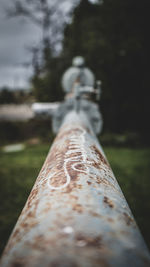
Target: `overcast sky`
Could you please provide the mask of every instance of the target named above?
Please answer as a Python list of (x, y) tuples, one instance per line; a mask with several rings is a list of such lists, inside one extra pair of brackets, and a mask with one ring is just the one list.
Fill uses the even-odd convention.
[[(22, 64), (31, 62), (31, 53), (28, 48), (32, 45), (37, 45), (41, 38), (41, 32), (39, 28), (35, 25), (31, 23), (27, 22), (27, 19), (21, 18), (7, 18), (3, 8), (7, 6), (13, 1), (7, 0), (0, 0), (0, 87), (7, 86), (12, 88), (20, 87), (24, 88), (29, 86), (28, 80), (32, 73), (32, 69), (31, 65), (25, 66)], [(66, 9), (70, 8), (70, 3), (71, 5), (72, 0), (68, 0), (68, 5)], [(96, 2), (93, 0), (91, 0), (91, 2)]]

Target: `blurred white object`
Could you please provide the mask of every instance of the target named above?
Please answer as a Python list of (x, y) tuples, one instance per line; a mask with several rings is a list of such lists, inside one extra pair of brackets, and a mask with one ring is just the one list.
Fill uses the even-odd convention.
[(79, 81), (82, 86), (87, 86), (94, 87), (95, 79), (94, 75), (91, 70), (85, 67), (84, 66), (84, 58), (83, 58), (79, 56), (77, 57), (75, 57), (72, 62), (73, 67), (70, 67), (64, 74), (62, 78), (62, 86), (65, 92), (66, 93), (67, 93), (71, 92), (73, 88), (75, 83)]
[(78, 56), (74, 58), (73, 57), (72, 64), (73, 66), (78, 67), (83, 67), (85, 63), (85, 61), (83, 57), (79, 56)]
[(52, 115), (53, 111), (54, 113), (55, 111), (58, 107), (60, 103), (59, 102), (49, 103), (37, 103), (39, 102), (32, 104), (32, 111), (33, 111), (35, 115)]
[(12, 144), (14, 145), (10, 145), (4, 146), (2, 150), (4, 151), (2, 152), (8, 153), (21, 151), (25, 149), (25, 145), (23, 144)]
[(34, 116), (34, 114), (31, 108), (31, 105), (25, 104), (2, 104), (4, 105), (0, 105), (0, 121), (27, 121), (33, 118)]

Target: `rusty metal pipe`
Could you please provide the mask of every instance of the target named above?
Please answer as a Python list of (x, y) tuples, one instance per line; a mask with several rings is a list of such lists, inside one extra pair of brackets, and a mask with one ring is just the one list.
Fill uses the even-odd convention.
[(94, 134), (85, 113), (81, 111), (77, 114), (75, 111), (71, 111), (65, 118), (58, 134), (54, 142), (32, 190), (6, 247), (1, 262), (1, 267), (24, 266), (32, 267), (39, 266), (73, 267), (80, 266), (86, 267), (105, 266), (123, 267), (130, 266), (150, 266), (150, 260), (149, 253), (139, 231), (126, 201), (112, 171), (103, 151)]

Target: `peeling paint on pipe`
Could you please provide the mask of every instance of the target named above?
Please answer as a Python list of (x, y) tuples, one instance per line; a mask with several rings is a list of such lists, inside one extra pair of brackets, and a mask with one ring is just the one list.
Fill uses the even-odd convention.
[(150, 258), (149, 253), (125, 199), (106, 158), (103, 151), (94, 134), (91, 128), (85, 113), (81, 112), (77, 114), (73, 111), (66, 116), (58, 134), (53, 144), (31, 192), (24, 208), (12, 233), (3, 255), (0, 266), (7, 267), (17, 266), (72, 267), (82, 266), (84, 267), (111, 266), (118, 267), (135, 266), (139, 267), (144, 266), (150, 266)]

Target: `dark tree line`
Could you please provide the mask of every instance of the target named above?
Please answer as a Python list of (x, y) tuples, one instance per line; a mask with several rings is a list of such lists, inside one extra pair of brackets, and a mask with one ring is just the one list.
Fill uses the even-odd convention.
[(148, 131), (149, 104), (148, 93), (150, 81), (149, 70), (149, 34), (150, 16), (149, 18), (150, 2), (146, 0), (141, 1), (137, 0), (104, 0), (102, 5), (99, 4), (93, 5), (86, 0), (82, 0), (79, 5), (74, 11), (72, 23), (65, 28), (63, 56), (66, 58), (71, 59), (74, 55), (79, 54), (85, 56), (87, 63), (93, 70), (97, 78), (101, 79), (103, 92), (100, 104), (104, 118), (105, 125), (105, 129), (118, 132), (125, 131), (138, 131), (144, 134)]

